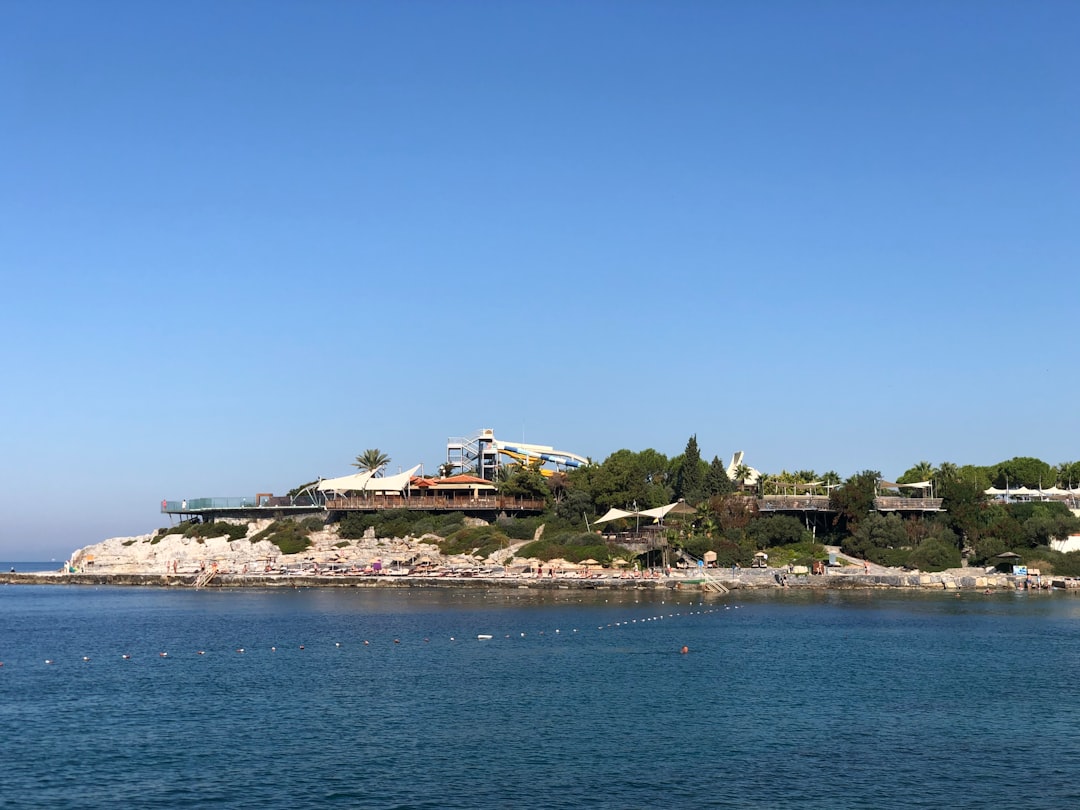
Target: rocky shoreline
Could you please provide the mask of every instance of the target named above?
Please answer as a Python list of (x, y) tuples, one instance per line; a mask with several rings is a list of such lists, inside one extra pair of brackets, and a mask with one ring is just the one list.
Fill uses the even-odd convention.
[(293, 588), (306, 587), (341, 588), (510, 588), (542, 591), (623, 589), (688, 591), (721, 594), (725, 591), (772, 589), (822, 590), (887, 589), (950, 591), (1006, 591), (1025, 587), (1024, 579), (1002, 574), (975, 575), (949, 572), (935, 574), (913, 573), (838, 573), (814, 576), (786, 576), (786, 569), (740, 570), (736, 575), (715, 572), (706, 580), (686, 572), (674, 572), (669, 576), (642, 577), (597, 575), (586, 577), (572, 575), (540, 576), (533, 574), (474, 575), (300, 574), (257, 574), (219, 573), (207, 579), (199, 574), (108, 573), (104, 572), (85, 573), (44, 572), (32, 573), (0, 573), (0, 584), (19, 585), (115, 586), (183, 588)]
[[(272, 521), (256, 521), (245, 526), (246, 536), (235, 540), (227, 536), (204, 538), (158, 533), (109, 539), (77, 550), (60, 570), (31, 573), (0, 573), (0, 584), (214, 588), (341, 587), (438, 588), (450, 587), (596, 590), (600, 589), (681, 590), (721, 594), (727, 591), (776, 588), (828, 590), (855, 589), (893, 589), (963, 591), (999, 591), (1051, 586), (1050, 579), (1033, 583), (1024, 577), (966, 568), (930, 574), (863, 564), (827, 568), (825, 574), (810, 575), (797, 568), (701, 569), (689, 568), (638, 572), (617, 568), (554, 566), (549, 562), (515, 557), (523, 542), (502, 549), (484, 559), (469, 554), (443, 555), (439, 547), (440, 537), (377, 538), (371, 530), (361, 539), (342, 539), (333, 524), (310, 534), (310, 546), (299, 553), (287, 554), (268, 540), (256, 538)], [(1054, 587), (1076, 588), (1079, 582), (1054, 580)]]

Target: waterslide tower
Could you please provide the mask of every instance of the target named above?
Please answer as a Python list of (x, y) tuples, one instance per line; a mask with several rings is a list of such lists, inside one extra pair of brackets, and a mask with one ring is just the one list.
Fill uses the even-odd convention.
[[(552, 446), (501, 441), (495, 438), (493, 429), (484, 429), (471, 439), (451, 438), (447, 444), (447, 461), (451, 474), (461, 473), (472, 474), (490, 481), (496, 480), (500, 466), (504, 463), (537, 465), (543, 475), (550, 476), (553, 472), (589, 465), (588, 459), (570, 452), (557, 450)], [(512, 461), (502, 462), (503, 455)]]
[(450, 474), (471, 474), (489, 481), (496, 481), (499, 464), (498, 451), (492, 429), (483, 429), (475, 436), (468, 438), (449, 438), (447, 445), (447, 463), (450, 467)]

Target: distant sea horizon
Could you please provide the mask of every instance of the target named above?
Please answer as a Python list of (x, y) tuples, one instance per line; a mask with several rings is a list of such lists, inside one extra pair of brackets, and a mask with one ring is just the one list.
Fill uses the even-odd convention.
[(60, 569), (64, 564), (64, 560), (52, 560), (48, 561), (0, 561), (0, 571), (8, 572), (13, 569), (18, 573), (34, 573), (46, 571), (54, 571)]

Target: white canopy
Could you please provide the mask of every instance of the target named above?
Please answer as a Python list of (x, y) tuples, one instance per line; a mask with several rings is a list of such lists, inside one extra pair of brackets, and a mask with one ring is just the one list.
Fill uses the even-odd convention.
[(1003, 489), (999, 489), (992, 486), (984, 491), (984, 494), (996, 496), (999, 495), (1007, 495), (1007, 490)]
[(928, 481), (922, 482), (906, 483), (898, 485), (901, 487), (913, 488), (924, 489), (922, 490), (928, 489), (932, 486), (932, 482)]
[(615, 508), (610, 508), (606, 514), (592, 523), (597, 524), (607, 522), (614, 520), (632, 517), (636, 516), (638, 513), (623, 510)]
[(1055, 496), (1068, 495), (1070, 491), (1057, 487), (1056, 485), (1049, 488), (1045, 488), (1041, 490), (1041, 494), (1047, 496)]
[(316, 488), (321, 491), (330, 491), (339, 492), (354, 491), (363, 489), (365, 483), (373, 476), (373, 472), (362, 472), (346, 476), (320, 481)]
[(644, 517), (659, 521), (674, 510), (678, 514), (691, 514), (696, 513), (695, 509), (681, 501), (662, 506), (634, 512), (613, 508), (609, 509), (606, 514), (592, 523), (597, 524), (619, 519), (635, 517)]
[(1009, 490), (1009, 494), (1014, 495), (1030, 496), (1039, 494), (1037, 490), (1033, 490), (1026, 487), (1027, 486), (1023, 486), (1018, 488), (1013, 488)]
[(671, 513), (680, 514), (696, 514), (698, 511), (681, 500), (664, 506), (641, 511), (640, 515), (654, 518), (660, 520)]
[(395, 475), (381, 478), (374, 477), (373, 473), (365, 472), (333, 479), (329, 479), (319, 482), (318, 490), (338, 493), (351, 492), (401, 492), (407, 487), (412, 476), (421, 468), (419, 464), (411, 469)]
[(660, 520), (670, 512), (677, 504), (668, 504), (668, 505), (640, 511), (638, 514), (644, 517), (648, 517)]

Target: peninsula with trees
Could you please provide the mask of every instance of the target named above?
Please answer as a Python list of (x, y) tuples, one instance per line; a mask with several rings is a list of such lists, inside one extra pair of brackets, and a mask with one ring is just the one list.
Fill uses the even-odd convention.
[(213, 578), (215, 573), (253, 576), (294, 572), (317, 574), (421, 575), (441, 570), (479, 577), (490, 574), (624, 580), (653, 575), (689, 579), (702, 568), (739, 573), (756, 569), (820, 572), (823, 566), (853, 570), (933, 573), (961, 569), (1008, 574), (1022, 565), (1047, 577), (1080, 578), (1080, 475), (1080, 462), (1052, 464), (1024, 456), (985, 466), (919, 461), (892, 482), (870, 468), (844, 478), (832, 471), (757, 471), (737, 452), (730, 463), (704, 459), (695, 436), (689, 436), (683, 453), (671, 458), (653, 449), (616, 451), (600, 462), (551, 465), (525, 451), (487, 476), (450, 458), (432, 478), (418, 474), (419, 466), (395, 475), (384, 475), (391, 457), (376, 448), (358, 454), (355, 475), (300, 484), (284, 496), (260, 494), (253, 498), (162, 501), (162, 512), (177, 521), (143, 537), (111, 539), (76, 551), (64, 569), (67, 574), (122, 573)]

